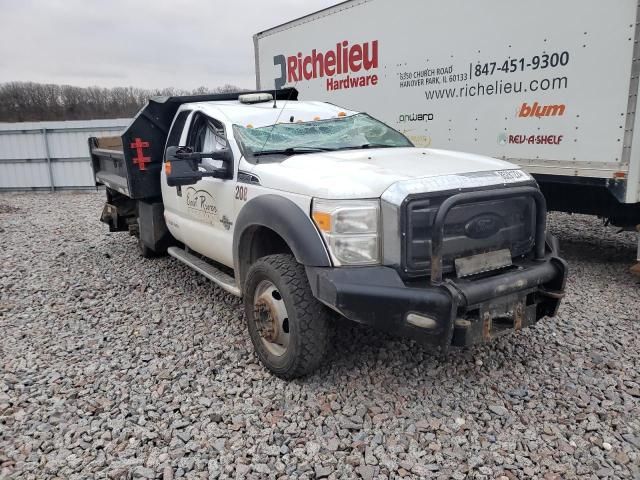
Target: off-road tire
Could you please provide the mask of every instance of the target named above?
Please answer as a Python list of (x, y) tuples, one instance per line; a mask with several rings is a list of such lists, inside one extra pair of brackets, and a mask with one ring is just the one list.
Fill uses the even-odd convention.
[[(323, 360), (327, 349), (330, 330), (330, 311), (313, 296), (303, 266), (298, 263), (292, 255), (284, 254), (277, 254), (260, 258), (250, 267), (245, 281), (244, 296), (245, 313), (249, 333), (257, 355), (265, 367), (278, 377), (288, 380), (309, 374), (317, 368)], [(254, 319), (254, 293), (262, 280), (268, 280), (276, 286), (284, 301), (289, 319), (289, 343), (284, 354), (280, 356), (273, 355), (264, 345)]]

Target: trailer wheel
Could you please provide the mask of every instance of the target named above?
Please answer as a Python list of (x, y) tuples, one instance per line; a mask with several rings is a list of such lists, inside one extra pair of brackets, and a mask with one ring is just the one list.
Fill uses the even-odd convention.
[(277, 254), (261, 258), (252, 265), (247, 273), (244, 296), (245, 311), (248, 329), (255, 351), (263, 365), (277, 376), (284, 379), (291, 379), (308, 374), (317, 368), (324, 358), (328, 343), (329, 331), (329, 313), (326, 307), (313, 297), (303, 266), (298, 263), (293, 256), (286, 254)]

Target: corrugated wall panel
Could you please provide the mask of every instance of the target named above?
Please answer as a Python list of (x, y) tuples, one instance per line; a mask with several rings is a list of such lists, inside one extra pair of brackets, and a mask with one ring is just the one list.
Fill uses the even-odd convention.
[[(7, 124), (0, 124), (0, 189), (26, 189), (51, 188), (51, 178), (54, 188), (79, 188), (94, 187), (94, 182), (88, 150), (88, 138), (92, 136), (117, 136), (130, 123), (130, 119), (112, 119), (108, 120), (73, 121), (65, 122), (31, 122)], [(51, 167), (51, 173), (47, 159), (47, 146)], [(45, 148), (45, 135), (47, 144)]]
[(6, 163), (2, 162), (0, 165), (0, 188), (5, 189), (19, 189), (42, 188), (49, 187), (49, 181), (48, 168), (46, 163)]
[(73, 158), (82, 157), (87, 155), (87, 138), (91, 136), (97, 136), (96, 131), (78, 132), (63, 132), (55, 131), (47, 135), (49, 145), (50, 155), (54, 158)]
[(94, 185), (93, 172), (89, 163), (76, 161), (77, 162), (56, 162), (52, 163), (53, 176), (56, 187), (81, 187), (92, 186)]
[(32, 159), (45, 157), (44, 145), (41, 132), (31, 132), (21, 133), (17, 132), (15, 133), (0, 134), (0, 159)]

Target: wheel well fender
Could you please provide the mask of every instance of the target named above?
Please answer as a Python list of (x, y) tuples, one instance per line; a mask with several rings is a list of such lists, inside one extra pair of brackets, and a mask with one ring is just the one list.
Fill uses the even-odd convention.
[[(276, 195), (267, 194), (256, 197), (246, 203), (238, 215), (234, 229), (233, 246), (234, 264), (240, 287), (243, 287), (246, 274), (251, 262), (252, 243), (256, 240), (256, 234), (259, 240), (260, 232), (269, 231), (280, 237), (300, 264), (307, 266), (327, 267), (331, 266), (331, 261), (323, 241), (317, 229), (309, 216), (300, 207), (290, 200)], [(270, 253), (283, 253), (278, 250)]]

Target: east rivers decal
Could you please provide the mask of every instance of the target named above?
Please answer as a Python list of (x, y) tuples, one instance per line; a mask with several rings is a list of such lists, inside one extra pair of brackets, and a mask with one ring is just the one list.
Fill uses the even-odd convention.
[(208, 192), (204, 190), (197, 190), (190, 186), (186, 191), (185, 200), (187, 209), (190, 214), (200, 219), (209, 223), (212, 223), (217, 220), (218, 212), (214, 197)]

